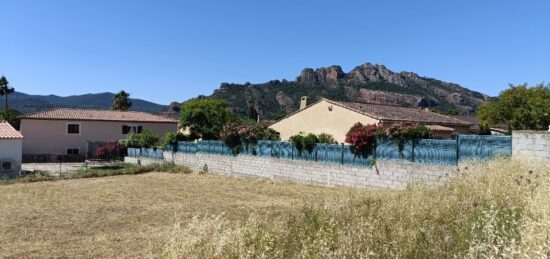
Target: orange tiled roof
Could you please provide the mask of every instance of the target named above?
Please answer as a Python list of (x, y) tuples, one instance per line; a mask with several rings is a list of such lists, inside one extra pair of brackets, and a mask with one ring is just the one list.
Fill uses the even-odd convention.
[(471, 123), (448, 116), (428, 111), (418, 108), (413, 108), (375, 104), (370, 104), (350, 102), (341, 102), (324, 99), (328, 102), (350, 109), (382, 121), (391, 121), (414, 122), (429, 124), (458, 125), (462, 125), (466, 126), (471, 125)]
[(9, 123), (5, 121), (1, 121), (0, 124), (0, 139), (22, 139), (23, 137), (20, 132), (14, 129)]
[(61, 108), (52, 109), (28, 114), (20, 116), (21, 119), (55, 120), (69, 120), (92, 121), (107, 121), (130, 122), (144, 122), (167, 123), (177, 123), (177, 121), (175, 120), (152, 114), (143, 112), (127, 111), (102, 110), (98, 109), (83, 109)]

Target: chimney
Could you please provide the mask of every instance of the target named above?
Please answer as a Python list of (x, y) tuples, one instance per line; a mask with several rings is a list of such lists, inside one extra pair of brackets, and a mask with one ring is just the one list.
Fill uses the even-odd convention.
[(300, 106), (299, 110), (302, 110), (307, 107), (308, 102), (308, 98), (307, 96), (303, 96), (302, 98), (301, 96)]

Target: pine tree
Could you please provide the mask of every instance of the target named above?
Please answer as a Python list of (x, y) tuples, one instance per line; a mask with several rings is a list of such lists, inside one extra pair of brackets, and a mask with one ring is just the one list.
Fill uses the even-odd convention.
[(133, 102), (129, 101), (129, 95), (131, 94), (124, 92), (126, 91), (120, 91), (120, 92), (116, 94), (112, 105), (112, 110), (120, 110), (124, 111), (129, 109), (132, 105), (132, 103)]
[(5, 76), (2, 76), (0, 79), (0, 96), (5, 96), (5, 113), (8, 113), (8, 95), (14, 92), (15, 90), (14, 88), (10, 88), (8, 84), (8, 82)]

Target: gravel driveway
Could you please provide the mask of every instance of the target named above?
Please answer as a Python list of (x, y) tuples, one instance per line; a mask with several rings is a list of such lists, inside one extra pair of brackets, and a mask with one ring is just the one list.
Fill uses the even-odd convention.
[[(84, 168), (84, 162), (78, 163), (22, 163), (22, 171), (45, 171), (56, 175), (69, 173), (73, 173), (79, 170)], [(89, 162), (88, 167), (92, 167), (112, 165), (116, 162)]]

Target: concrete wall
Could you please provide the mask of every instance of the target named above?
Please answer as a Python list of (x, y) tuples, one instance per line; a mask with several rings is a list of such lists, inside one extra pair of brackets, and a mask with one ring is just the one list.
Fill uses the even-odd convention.
[[(339, 106), (330, 103), (324, 100), (322, 100), (317, 103), (312, 105), (297, 113), (273, 124), (269, 127), (281, 133), (281, 140), (288, 140), (291, 136), (301, 132), (318, 134), (323, 133), (328, 133), (334, 136), (334, 137), (338, 142), (343, 143), (347, 132), (355, 123), (360, 122), (364, 124), (377, 124), (378, 120), (372, 118)], [(328, 110), (330, 106), (333, 110)]]
[[(425, 183), (434, 184), (458, 173), (457, 166), (443, 166), (414, 163), (378, 160), (376, 167), (364, 168), (345, 166), (338, 164), (329, 164), (304, 161), (279, 159), (264, 157), (242, 155), (236, 156), (225, 156), (201, 153), (193, 154), (188, 154), (164, 152), (165, 161), (186, 165), (193, 171), (201, 171), (206, 165), (209, 172), (217, 173), (228, 176), (266, 179), (324, 186), (336, 186), (368, 189), (379, 188), (387, 188), (398, 189), (403, 188), (412, 183)], [(141, 158), (142, 165), (161, 162), (160, 160)], [(125, 161), (131, 163), (137, 163), (137, 158), (126, 157)]]
[[(80, 148), (80, 154), (84, 154), (87, 150), (87, 141), (96, 142), (94, 141), (103, 142), (110, 140), (118, 140), (128, 137), (122, 133), (122, 125), (139, 125), (143, 126), (143, 130), (151, 130), (161, 137), (167, 132), (177, 130), (177, 123), (141, 123), (119, 122), (91, 121), (42, 120), (24, 119), (21, 122), (21, 132), (25, 137), (23, 141), (23, 154), (45, 154), (66, 155), (66, 148)], [(68, 123), (75, 123), (80, 124), (80, 134), (76, 135), (68, 135), (66, 127)]]
[(544, 131), (513, 131), (512, 136), (512, 157), (519, 157), (523, 156), (536, 159), (545, 159), (550, 162), (550, 132)]
[[(18, 169), (16, 173), (18, 176), (21, 168), (22, 156), (22, 139), (0, 139), (0, 160), (7, 159), (16, 161), (18, 168)], [(4, 173), (0, 172), (0, 178), (2, 178)], [(12, 177), (16, 175), (8, 175)], [(4, 176), (8, 176), (7, 174)]]

